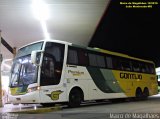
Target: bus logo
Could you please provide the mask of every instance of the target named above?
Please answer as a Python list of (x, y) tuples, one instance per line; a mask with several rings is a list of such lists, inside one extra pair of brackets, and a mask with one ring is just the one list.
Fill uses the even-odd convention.
[(125, 79), (142, 79), (142, 75), (140, 74), (126, 73), (120, 73), (120, 78)]
[(64, 91), (59, 90), (51, 92), (51, 94), (46, 94), (53, 100), (59, 100), (59, 95)]

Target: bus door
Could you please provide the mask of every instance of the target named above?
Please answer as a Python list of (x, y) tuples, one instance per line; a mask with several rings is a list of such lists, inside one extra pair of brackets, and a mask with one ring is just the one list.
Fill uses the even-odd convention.
[(40, 81), (41, 91), (40, 89), (40, 94), (41, 102), (45, 102), (43, 103), (50, 102), (55, 102), (60, 101), (60, 97), (61, 98), (61, 102), (65, 96), (64, 91), (63, 84), (64, 83), (60, 84), (62, 71), (63, 66), (64, 50), (64, 45), (52, 43), (51, 44), (50, 42), (46, 44), (46, 46), (45, 50), (41, 67)]
[(42, 102), (47, 102), (58, 101), (60, 97), (59, 97), (64, 91), (63, 85), (60, 85), (61, 73), (63, 71), (55, 66), (58, 65), (54, 59), (49, 57), (46, 57), (45, 55), (43, 62), (41, 70), (41, 74), (40, 83), (41, 88), (40, 97)]

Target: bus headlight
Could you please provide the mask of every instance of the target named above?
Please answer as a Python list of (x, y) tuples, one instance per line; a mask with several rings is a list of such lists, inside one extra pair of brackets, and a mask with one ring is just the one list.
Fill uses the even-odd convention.
[(38, 86), (34, 87), (32, 87), (27, 89), (28, 94), (29, 93), (35, 91), (40, 90), (40, 87)]

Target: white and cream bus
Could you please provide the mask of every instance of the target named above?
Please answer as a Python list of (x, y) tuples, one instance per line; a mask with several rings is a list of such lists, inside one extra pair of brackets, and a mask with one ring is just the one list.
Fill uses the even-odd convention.
[(91, 48), (75, 45), (71, 43), (61, 41), (53, 40), (43, 40), (45, 41), (40, 41), (29, 44), (19, 49), (13, 63), (11, 71), (10, 82), (10, 93), (9, 98), (10, 102), (15, 104), (19, 103), (23, 104), (28, 103), (39, 103), (43, 105), (47, 105), (53, 103), (67, 103), (71, 107), (76, 107), (80, 105), (84, 101), (95, 100), (112, 99), (133, 97), (142, 98), (146, 98), (149, 96), (157, 94), (157, 82), (154, 63), (151, 61), (136, 58), (123, 54), (100, 49), (96, 48)]

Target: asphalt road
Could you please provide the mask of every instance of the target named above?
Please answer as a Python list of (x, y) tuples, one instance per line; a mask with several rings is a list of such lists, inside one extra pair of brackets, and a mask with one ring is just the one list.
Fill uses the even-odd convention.
[[(68, 108), (67, 106), (63, 106), (59, 109), (57, 110), (53, 110), (53, 108), (49, 111), (45, 111), (37, 113), (26, 112), (24, 113), (9, 113), (4, 111), (5, 109), (3, 111), (0, 117), (0, 118), (5, 119), (11, 119), (9, 118), (16, 119), (160, 119), (160, 94), (148, 98), (148, 100), (138, 101), (128, 101), (116, 103), (112, 103), (107, 101), (105, 102), (95, 103), (95, 102), (84, 104), (81, 106), (77, 108)], [(27, 110), (34, 108), (33, 105), (30, 108), (28, 105)], [(26, 106), (20, 106), (22, 111), (24, 107), (26, 110)], [(37, 108), (41, 109), (42, 107), (41, 106), (37, 106), (36, 108)], [(19, 108), (15, 106), (11, 107), (13, 108)], [(50, 108), (45, 108), (48, 109)]]

